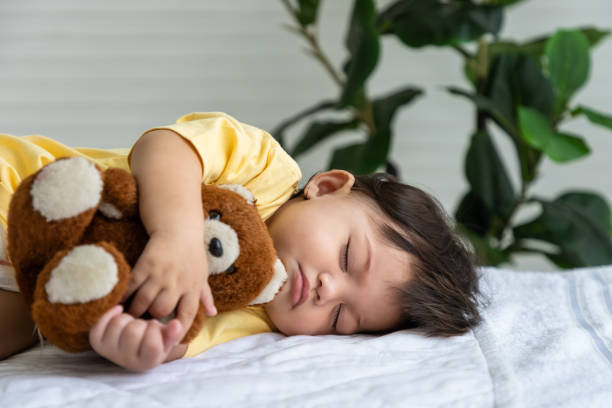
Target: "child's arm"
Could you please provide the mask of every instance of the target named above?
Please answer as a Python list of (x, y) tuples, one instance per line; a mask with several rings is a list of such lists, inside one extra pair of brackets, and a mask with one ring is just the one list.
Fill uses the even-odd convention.
[(210, 316), (215, 314), (213, 299), (207, 282), (208, 270), (204, 242), (204, 221), (201, 198), (201, 186), (202, 168), (199, 158), (186, 141), (172, 131), (156, 130), (141, 137), (132, 150), (131, 169), (138, 182), (140, 217), (150, 236), (149, 241), (134, 267), (126, 298), (136, 292), (129, 311), (133, 316), (139, 316), (148, 310), (155, 317), (167, 316), (176, 309), (177, 317), (181, 324), (181, 338), (190, 327), (201, 300)]
[[(124, 299), (136, 292), (128, 314), (117, 307), (106, 313), (90, 331), (90, 343), (96, 352), (117, 364), (134, 371), (140, 371), (155, 367), (163, 362), (181, 357), (185, 351), (186, 345), (177, 345), (191, 325), (201, 300), (210, 316), (216, 314), (212, 296), (207, 282), (208, 270), (204, 244), (204, 222), (201, 198), (202, 166), (198, 157), (188, 144), (179, 135), (167, 130), (155, 130), (141, 137), (132, 150), (131, 169), (138, 183), (140, 217), (149, 235), (149, 240), (132, 271), (132, 277)], [(154, 320), (147, 321), (135, 318), (148, 310), (155, 317), (164, 317), (176, 310), (177, 318), (164, 325)]]

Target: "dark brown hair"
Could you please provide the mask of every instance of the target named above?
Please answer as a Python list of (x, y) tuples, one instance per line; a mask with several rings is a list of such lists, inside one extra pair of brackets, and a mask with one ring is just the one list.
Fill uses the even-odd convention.
[[(480, 322), (478, 307), (478, 279), (475, 256), (462, 238), (453, 230), (452, 222), (436, 199), (416, 187), (401, 183), (394, 177), (384, 172), (368, 175), (357, 176), (351, 191), (371, 199), (395, 227), (386, 224), (381, 226), (382, 235), (394, 246), (408, 252), (414, 256), (415, 261), (412, 265), (412, 277), (401, 287), (395, 288), (397, 300), (402, 307), (403, 319), (400, 325), (393, 330), (415, 328), (430, 336), (450, 336), (462, 334)], [(299, 191), (293, 196), (299, 196), (303, 191)]]

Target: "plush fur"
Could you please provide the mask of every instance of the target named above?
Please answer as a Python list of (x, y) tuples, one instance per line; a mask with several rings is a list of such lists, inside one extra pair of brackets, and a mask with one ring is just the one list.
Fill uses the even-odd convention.
[[(148, 235), (139, 218), (137, 184), (132, 175), (122, 169), (110, 168), (104, 171), (82, 157), (60, 159), (42, 168), (22, 181), (11, 200), (8, 219), (8, 249), (20, 290), (41, 333), (53, 344), (67, 351), (89, 350), (88, 332), (102, 314), (120, 302), (127, 289), (131, 271), (148, 240)], [(202, 185), (202, 196), (206, 233), (201, 242), (208, 249), (209, 273), (208, 281), (219, 313), (271, 301), (286, 280), (287, 276), (276, 254), (266, 227), (255, 209), (252, 194), (241, 186), (212, 186)], [(196, 317), (181, 343), (187, 343), (195, 337), (205, 321), (205, 313), (201, 304)]]

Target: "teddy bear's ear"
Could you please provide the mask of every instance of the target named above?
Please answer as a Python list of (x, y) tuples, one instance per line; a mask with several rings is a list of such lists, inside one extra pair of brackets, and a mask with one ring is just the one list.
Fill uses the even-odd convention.
[(248, 204), (253, 205), (255, 204), (256, 200), (252, 192), (247, 188), (241, 185), (237, 184), (224, 184), (215, 186), (217, 187), (232, 191), (244, 197)]
[(272, 301), (275, 296), (284, 284), (288, 277), (286, 269), (278, 257), (274, 266), (274, 273), (269, 283), (255, 299), (248, 304), (250, 305), (254, 305), (266, 303)]

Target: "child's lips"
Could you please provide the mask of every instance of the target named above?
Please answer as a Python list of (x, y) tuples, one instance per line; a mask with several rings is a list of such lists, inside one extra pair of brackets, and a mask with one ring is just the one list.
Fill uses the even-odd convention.
[(308, 297), (309, 289), (309, 283), (305, 276), (302, 273), (300, 265), (298, 263), (298, 267), (294, 275), (294, 281), (292, 293), (292, 308), (296, 307), (303, 303)]

